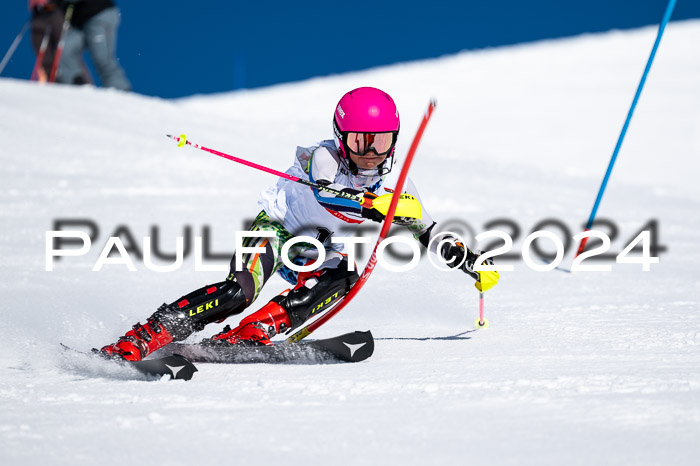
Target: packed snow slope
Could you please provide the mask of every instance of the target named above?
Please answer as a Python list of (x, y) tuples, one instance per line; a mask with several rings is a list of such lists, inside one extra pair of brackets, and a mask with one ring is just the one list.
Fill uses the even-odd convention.
[[(170, 101), (87, 87), (38, 86), (28, 82), (0, 79), (0, 312), (0, 464), (14, 464), (246, 464), (275, 461), (294, 464), (697, 464), (700, 454), (700, 349), (698, 213), (700, 209), (700, 21), (669, 25), (598, 214), (620, 229), (609, 250), (616, 255), (652, 218), (657, 220), (657, 242), (667, 248), (647, 273), (637, 264), (613, 264), (612, 272), (537, 272), (520, 260), (498, 262), (515, 265), (485, 297), (489, 330), (470, 331), (478, 314), (478, 294), (465, 274), (437, 272), (424, 258), (412, 272), (392, 273), (379, 267), (355, 301), (316, 335), (320, 337), (370, 328), (377, 339), (375, 355), (364, 363), (320, 365), (201, 365), (192, 382), (142, 381), (104, 362), (78, 362), (59, 350), (59, 341), (84, 350), (111, 342), (160, 306), (204, 285), (225, 279), (226, 272), (195, 272), (191, 253), (177, 272), (151, 272), (135, 256), (136, 272), (112, 263), (95, 273), (91, 270), (109, 236), (121, 227), (123, 241), (158, 235), (160, 249), (172, 253), (177, 235), (203, 236), (208, 226), (213, 253), (232, 252), (235, 232), (257, 213), (257, 192), (278, 181), (274, 177), (193, 149), (179, 149), (164, 134), (186, 132), (191, 140), (284, 171), (291, 163), (296, 148), (332, 136), (330, 122), (336, 101), (348, 89), (369, 84), (393, 94), (403, 118), (398, 154), (404, 156), (430, 97), (438, 98), (438, 108), (417, 153), (411, 173), (426, 208), (446, 228), (466, 221), (476, 233), (495, 227), (491, 221), (508, 218), (522, 231), (516, 236), (511, 225), (494, 225), (514, 236), (513, 252), (519, 253), (525, 237), (543, 219), (558, 219), (575, 235), (586, 221), (656, 33), (655, 27), (468, 53), (258, 90)], [(45, 271), (45, 232), (66, 219), (92, 220), (100, 229), (88, 255), (57, 260), (53, 272)], [(277, 276), (267, 285), (259, 305), (286, 287)], [(203, 331), (195, 340), (221, 329), (223, 323)], [(573, 244), (562, 267), (570, 265)], [(544, 228), (564, 237), (556, 227)]]

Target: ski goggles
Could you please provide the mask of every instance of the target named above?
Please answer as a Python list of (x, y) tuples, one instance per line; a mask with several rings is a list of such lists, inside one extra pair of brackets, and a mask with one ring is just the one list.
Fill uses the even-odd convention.
[(379, 156), (388, 155), (393, 148), (396, 142), (397, 132), (368, 133), (352, 132), (347, 132), (343, 134), (343, 142), (346, 148), (354, 154), (361, 156), (367, 155), (371, 150)]

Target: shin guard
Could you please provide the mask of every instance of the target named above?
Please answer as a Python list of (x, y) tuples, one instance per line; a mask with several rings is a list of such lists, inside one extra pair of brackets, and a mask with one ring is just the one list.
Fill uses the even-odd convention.
[(114, 344), (103, 347), (100, 351), (105, 355), (121, 357), (130, 360), (141, 360), (151, 353), (173, 341), (182, 341), (193, 333), (202, 329), (209, 323), (222, 320), (229, 316), (242, 312), (247, 306), (249, 302), (239, 284), (234, 281), (226, 281), (201, 288), (170, 304), (163, 304), (158, 309), (147, 321), (146, 325), (137, 324)]

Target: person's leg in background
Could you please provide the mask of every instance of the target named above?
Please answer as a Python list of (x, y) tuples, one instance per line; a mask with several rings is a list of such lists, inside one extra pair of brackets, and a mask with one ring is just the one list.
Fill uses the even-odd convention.
[(117, 33), (121, 18), (120, 11), (116, 6), (102, 11), (87, 21), (83, 27), (87, 47), (89, 51), (102, 85), (126, 91), (131, 91), (131, 84), (116, 57)]
[(82, 56), (85, 49), (85, 38), (82, 30), (71, 27), (66, 33), (64, 47), (61, 55), (55, 80), (59, 83), (68, 84), (84, 84), (84, 75), (83, 60)]

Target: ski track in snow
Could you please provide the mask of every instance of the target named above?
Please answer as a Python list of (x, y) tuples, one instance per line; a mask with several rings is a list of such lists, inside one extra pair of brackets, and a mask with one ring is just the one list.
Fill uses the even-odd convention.
[[(648, 219), (659, 219), (660, 242), (669, 248), (647, 274), (639, 266), (618, 264), (608, 273), (537, 273), (520, 261), (485, 298), (489, 330), (470, 331), (478, 314), (478, 295), (464, 275), (436, 273), (425, 259), (411, 273), (395, 274), (379, 268), (351, 306), (318, 332), (319, 337), (370, 328), (377, 339), (374, 357), (359, 364), (225, 365), (200, 364), (192, 382), (146, 381), (125, 368), (59, 351), (59, 341), (81, 350), (111, 342), (163, 302), (224, 278), (224, 272), (195, 272), (191, 256), (177, 273), (151, 273), (137, 260), (137, 273), (109, 264), (99, 273), (90, 272), (108, 235), (126, 224), (138, 242), (157, 224), (162, 250), (169, 252), (188, 224), (196, 237), (210, 225), (214, 252), (232, 251), (233, 232), (256, 214), (257, 192), (277, 181), (269, 176), (192, 149), (178, 149), (164, 134), (186, 132), (192, 141), (283, 170), (291, 163), (295, 148), (331, 135), (330, 116), (340, 94), (361, 84), (382, 87), (395, 97), (404, 123), (397, 153), (405, 154), (429, 97), (438, 97), (438, 107), (417, 154), (411, 174), (427, 208), (436, 219), (465, 219), (479, 232), (490, 219), (512, 218), (526, 231), (545, 218), (559, 218), (575, 231), (587, 217), (657, 30), (653, 27), (474, 52), (262, 89), (171, 101), (87, 87), (39, 86), (16, 80), (0, 79), (0, 185), (0, 289), (2, 293), (0, 333), (0, 464), (122, 464), (135, 458), (174, 465), (221, 461), (238, 465), (278, 459), (290, 464), (697, 464), (700, 453), (700, 282), (697, 271), (700, 192), (696, 179), (700, 162), (700, 21), (686, 21), (668, 26), (598, 215), (615, 220), (621, 231), (611, 250), (618, 253)], [(57, 260), (54, 273), (44, 272), (44, 233), (60, 218), (90, 218), (101, 227), (89, 256)], [(286, 286), (274, 277), (258, 300), (263, 303)], [(197, 335), (193, 340), (218, 332), (223, 323)], [(518, 252), (525, 233), (514, 244)]]

